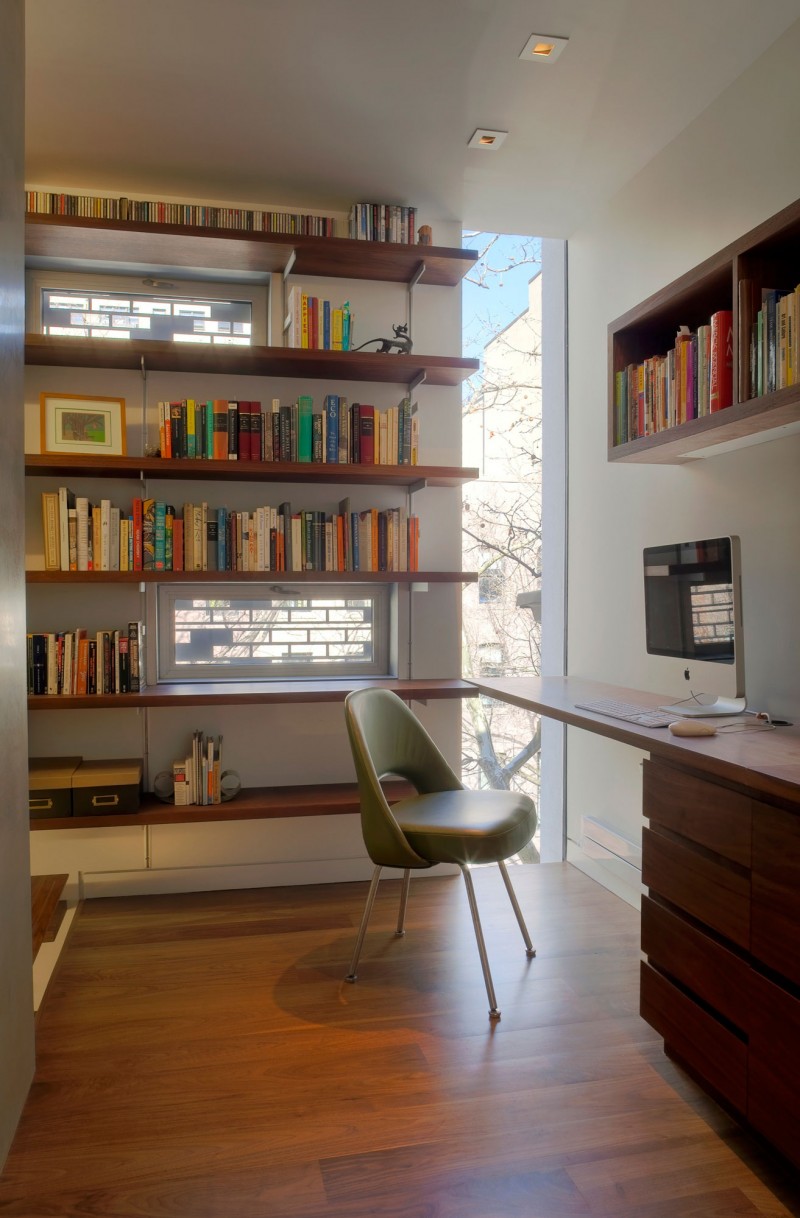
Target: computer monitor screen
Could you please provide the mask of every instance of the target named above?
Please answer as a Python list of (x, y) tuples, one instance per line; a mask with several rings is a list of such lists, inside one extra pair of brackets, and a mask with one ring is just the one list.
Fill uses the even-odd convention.
[(739, 713), (744, 707), (743, 653), (739, 538), (731, 536), (648, 547), (644, 550), (644, 580), (646, 645), (649, 655), (664, 657), (673, 662), (664, 672), (673, 686), (682, 666), (684, 700), (673, 708), (684, 715)]

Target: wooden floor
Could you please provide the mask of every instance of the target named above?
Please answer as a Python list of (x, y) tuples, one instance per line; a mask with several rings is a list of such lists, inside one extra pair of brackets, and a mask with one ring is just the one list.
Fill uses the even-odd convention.
[(0, 1184), (0, 1215), (156, 1218), (607, 1218), (731, 1218), (800, 1214), (796, 1178), (766, 1154), (664, 1057), (659, 1040), (637, 1015), (638, 915), (567, 864), (512, 869), (539, 956), (528, 962), (499, 875), (493, 867), (475, 874), (503, 1020), (491, 1026), (462, 880), (456, 876), (414, 881), (404, 939), (393, 937), (399, 882), (382, 884), (356, 985), (343, 983), (366, 888), (361, 884), (87, 902), (79, 915), (38, 1023), (38, 1073)]

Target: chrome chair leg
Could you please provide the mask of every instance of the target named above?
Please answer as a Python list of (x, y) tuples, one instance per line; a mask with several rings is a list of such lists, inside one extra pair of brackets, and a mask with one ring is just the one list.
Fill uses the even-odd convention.
[(492, 1021), (499, 1019), (501, 1014), (497, 1007), (497, 1003), (489, 966), (484, 939), (477, 906), (472, 878), (466, 865), (461, 865), (461, 871), (465, 882), (484, 978), (490, 1006), (489, 1017)]
[(401, 894), (396, 935), (401, 936), (405, 935), (404, 926), (405, 916), (408, 899), (411, 874), (410, 868), (406, 868), (404, 871)]
[(522, 913), (507, 870), (505, 862), (500, 861), (498, 865), (524, 940), (526, 945), (526, 955), (530, 958), (535, 957), (536, 951), (532, 944)]
[(354, 983), (357, 979), (356, 970), (378, 886), (382, 867), (378, 864), (374, 870), (360, 926), (349, 973), (344, 977), (347, 982)]

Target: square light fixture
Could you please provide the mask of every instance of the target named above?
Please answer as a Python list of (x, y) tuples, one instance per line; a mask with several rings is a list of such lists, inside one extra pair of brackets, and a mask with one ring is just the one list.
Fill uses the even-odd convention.
[(532, 34), (526, 43), (518, 58), (524, 61), (542, 63), (552, 63), (561, 53), (567, 44), (568, 38), (537, 34)]
[(489, 150), (496, 150), (503, 142), (509, 132), (485, 129), (476, 129), (468, 142), (468, 147)]

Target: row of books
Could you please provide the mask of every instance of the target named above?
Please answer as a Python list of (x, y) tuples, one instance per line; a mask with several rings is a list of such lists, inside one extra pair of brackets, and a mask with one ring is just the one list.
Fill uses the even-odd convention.
[(292, 348), (348, 351), (353, 349), (354, 319), (348, 300), (338, 307), (333, 306), (330, 300), (321, 299), (305, 292), (297, 285), (293, 285), (287, 295), (284, 329), (286, 346)]
[(800, 381), (800, 285), (792, 289), (759, 288), (752, 280), (746, 279), (739, 282), (740, 400), (748, 400), (796, 384)]
[(384, 203), (356, 203), (351, 206), (349, 217), (349, 238), (380, 242), (392, 242), (406, 244), (416, 244), (416, 208)]
[(621, 444), (656, 433), (731, 406), (733, 390), (733, 316), (731, 310), (719, 310), (693, 333), (684, 325), (678, 331), (674, 346), (664, 355), (656, 355), (617, 371), (615, 375), (615, 400), (614, 443)]
[(341, 395), (327, 394), (319, 411), (314, 410), (314, 398), (303, 394), (293, 403), (282, 406), (279, 399), (273, 399), (269, 408), (263, 412), (261, 402), (223, 399), (203, 401), (191, 399), (158, 402), (159, 454), (162, 458), (379, 465), (415, 465), (419, 463), (419, 418), (416, 404), (405, 396), (398, 405), (382, 410), (369, 403), (350, 403)]
[(133, 621), (121, 629), (97, 631), (91, 638), (85, 629), (44, 633), (28, 633), (27, 638), (27, 671), (28, 693), (34, 695), (92, 695), (138, 693), (145, 687), (144, 641), (145, 628), (143, 621)]
[(333, 237), (335, 232), (335, 218), (296, 213), (131, 199), (127, 197), (103, 197), (31, 190), (26, 192), (27, 213), (71, 216), (199, 227), (282, 234)]
[(190, 751), (184, 759), (173, 763), (174, 803), (178, 806), (199, 805), (203, 806), (221, 803), (221, 777), (223, 737), (204, 736), (203, 731), (194, 731)]
[[(45, 570), (102, 571), (233, 571), (406, 571), (419, 569), (419, 519), (402, 508), (351, 511), (349, 499), (342, 500), (337, 513), (309, 510), (294, 511), (288, 500), (277, 507), (263, 505), (248, 512), (187, 502), (178, 510), (174, 505), (152, 499), (134, 498), (130, 514), (104, 499), (97, 505), (60, 487), (58, 492), (43, 492)], [(59, 537), (53, 535), (52, 518), (44, 497), (60, 497), (68, 503), (75, 499), (76, 538), (67, 552), (67, 567), (62, 566)]]

